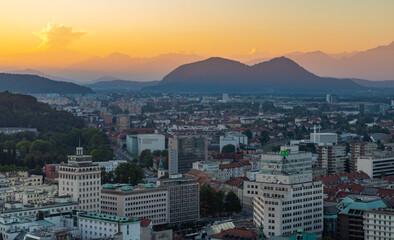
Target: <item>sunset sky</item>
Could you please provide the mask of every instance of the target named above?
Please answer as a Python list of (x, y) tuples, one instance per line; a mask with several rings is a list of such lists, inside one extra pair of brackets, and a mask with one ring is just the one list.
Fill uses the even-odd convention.
[(394, 38), (394, 0), (388, 0), (323, 0), (202, 0), (69, 0), (65, 1), (43, 0), (15, 0), (0, 2), (0, 54), (8, 54), (43, 51), (72, 50), (81, 53), (101, 56), (114, 52), (121, 52), (132, 56), (149, 57), (163, 53), (176, 52), (196, 53), (202, 55), (228, 56), (258, 51), (274, 54), (282, 54), (295, 51), (309, 51), (320, 50), (330, 53), (359, 50), (363, 50), (392, 42)]

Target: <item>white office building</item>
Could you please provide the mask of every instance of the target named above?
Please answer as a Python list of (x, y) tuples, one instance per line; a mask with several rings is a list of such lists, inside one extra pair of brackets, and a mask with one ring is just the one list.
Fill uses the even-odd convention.
[(233, 145), (236, 147), (234, 148), (239, 148), (240, 144), (248, 145), (248, 139), (246, 135), (236, 132), (226, 132), (224, 136), (220, 136), (220, 152), (221, 152), (223, 147), (229, 144)]
[(324, 144), (330, 143), (337, 144), (338, 142), (338, 135), (335, 133), (319, 133), (313, 132), (315, 133), (310, 133), (310, 139), (311, 143), (321, 144), (326, 145)]
[[(258, 192), (258, 196), (254, 197), (253, 204), (253, 219), (255, 226), (263, 226), (264, 233), (267, 237), (286, 235), (294, 233), (300, 228), (305, 232), (315, 233), (320, 237), (323, 230), (323, 186), (321, 181), (312, 181), (312, 173), (308, 173), (288, 174), (279, 172), (271, 174), (263, 173), (256, 174), (256, 182), (260, 183), (258, 189), (252, 189)], [(254, 184), (246, 183), (246, 191), (251, 191), (250, 185)]]
[(119, 165), (119, 164), (123, 163), (127, 163), (127, 161), (125, 160), (109, 160), (111, 161), (99, 162), (94, 162), (97, 163), (100, 167), (101, 168), (105, 168), (105, 172), (107, 172), (107, 173), (115, 170)]
[(165, 149), (165, 136), (161, 134), (139, 134), (138, 136), (137, 134), (138, 147), (137, 145), (138, 151), (138, 155), (140, 155), (142, 151), (148, 149), (152, 152), (156, 150), (160, 150), (161, 151)]
[(291, 163), (291, 165), (287, 165), (279, 164), (282, 162), (283, 156), (281, 156), (280, 152), (273, 152), (265, 153), (261, 155), (261, 172), (266, 173), (270, 173), (275, 170), (282, 171), (284, 167), (288, 167), (287, 171), (302, 172), (312, 172), (312, 152), (305, 152), (299, 151), (299, 145), (293, 145), (291, 146), (281, 146), (281, 151), (287, 150), (290, 154), (286, 157), (287, 161)]
[(372, 155), (373, 156), (368, 157), (366, 156), (362, 156), (357, 159), (357, 171), (363, 171), (367, 174), (372, 178), (378, 178), (384, 176), (394, 176), (394, 156), (393, 152), (377, 152)]
[(152, 220), (152, 225), (168, 224), (168, 189), (165, 187), (157, 187), (153, 184), (143, 184), (135, 186), (108, 184), (104, 184), (101, 193), (101, 212), (103, 213), (126, 217), (135, 217)]
[(76, 155), (72, 155), (68, 156), (68, 163), (62, 163), (59, 168), (59, 196), (70, 196), (74, 201), (78, 202), (80, 209), (89, 211), (100, 212), (100, 201), (101, 179), (101, 170), (99, 164), (92, 163), (91, 155), (83, 155), (83, 148), (79, 146), (76, 150)]
[(220, 162), (194, 162), (192, 168), (200, 171), (207, 172), (218, 172), (219, 170)]

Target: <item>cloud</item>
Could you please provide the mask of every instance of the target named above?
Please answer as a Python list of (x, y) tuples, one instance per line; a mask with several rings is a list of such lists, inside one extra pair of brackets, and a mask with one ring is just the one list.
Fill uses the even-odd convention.
[(74, 31), (71, 27), (65, 26), (61, 24), (49, 24), (39, 32), (34, 32), (33, 34), (39, 37), (42, 41), (39, 47), (40, 49), (49, 50), (59, 50), (66, 49), (88, 34), (88, 32), (84, 31)]
[(250, 52), (247, 54), (253, 54), (257, 52), (259, 52), (259, 50), (255, 47), (253, 48), (252, 48)]

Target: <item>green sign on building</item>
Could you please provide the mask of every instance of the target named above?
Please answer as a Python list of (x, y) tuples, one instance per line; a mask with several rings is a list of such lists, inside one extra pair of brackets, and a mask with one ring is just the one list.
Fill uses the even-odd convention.
[(285, 150), (287, 151), (281, 151), (281, 156), (288, 156), (289, 155), (289, 151)]

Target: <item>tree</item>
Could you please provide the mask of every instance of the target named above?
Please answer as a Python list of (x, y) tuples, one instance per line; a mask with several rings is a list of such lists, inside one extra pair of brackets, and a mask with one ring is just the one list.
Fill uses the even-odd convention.
[(28, 153), (30, 148), (30, 143), (31, 145), (30, 141), (26, 140), (23, 140), (19, 142), (16, 145), (16, 149), (23, 155), (27, 154)]
[(269, 136), (269, 132), (267, 131), (262, 131), (261, 134), (260, 141), (263, 145), (269, 142), (270, 138)]
[(145, 176), (143, 170), (138, 166), (134, 163), (120, 163), (114, 172), (114, 182), (119, 183), (123, 183), (128, 184), (135, 185), (141, 182), (141, 180), (146, 177)]
[(154, 157), (157, 157), (161, 156), (161, 152), (163, 151), (158, 150), (154, 150), (156, 151), (152, 151), (154, 152), (152, 153)]
[(247, 139), (252, 139), (253, 135), (251, 131), (252, 130), (247, 129), (249, 130), (245, 130), (245, 131), (241, 133), (247, 136), (249, 138)]
[(224, 199), (224, 192), (220, 191), (215, 191), (210, 185), (206, 184), (205, 184), (200, 187), (200, 213), (204, 216), (214, 216), (219, 213), (219, 214), (223, 212), (224, 206), (223, 197)]
[(108, 145), (100, 145), (92, 151), (91, 152), (90, 154), (92, 155), (92, 160), (96, 162), (97, 161), (107, 161), (112, 160), (114, 156), (113, 151), (113, 149)]
[(139, 157), (139, 164), (144, 167), (151, 167), (153, 164), (153, 159), (154, 155), (152, 154), (150, 149), (146, 149), (142, 151)]
[(224, 146), (223, 145), (222, 152), (223, 153), (235, 153), (235, 146), (232, 144), (228, 144)]
[(164, 149), (166, 150), (162, 150), (161, 155), (163, 157), (168, 157), (168, 150)]
[(239, 212), (242, 210), (242, 206), (238, 197), (233, 191), (231, 191), (226, 195), (224, 205), (224, 211), (232, 215), (233, 212)]

